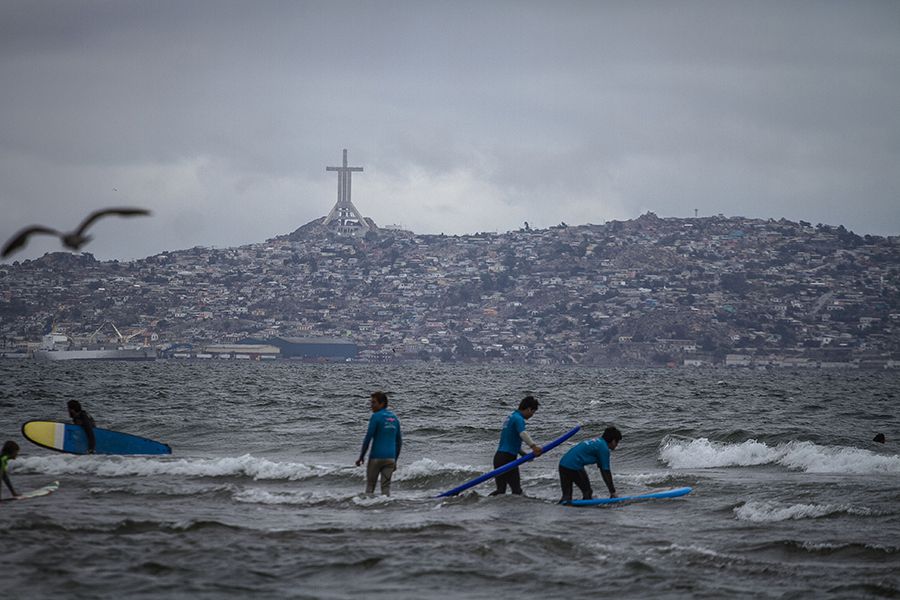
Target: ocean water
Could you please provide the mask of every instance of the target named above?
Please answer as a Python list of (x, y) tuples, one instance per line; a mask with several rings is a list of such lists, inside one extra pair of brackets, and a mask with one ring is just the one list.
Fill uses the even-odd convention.
[[(22, 492), (59, 480), (60, 491), (39, 499), (0, 503), (3, 597), (127, 598), (591, 598), (607, 594), (630, 598), (900, 598), (900, 379), (893, 373), (702, 370), (629, 370), (496, 366), (247, 363), (243, 362), (63, 363), (0, 360), (0, 440), (17, 439), (23, 451), (11, 467), (12, 482)], [(571, 442), (597, 436), (609, 423), (619, 426), (625, 437), (612, 459), (613, 476), (622, 495), (680, 486), (695, 488), (687, 497), (611, 507), (575, 508), (558, 506), (557, 462), (570, 443), (521, 468), (526, 497), (488, 497), (490, 482), (449, 500), (432, 497), (489, 469), (503, 420), (526, 394), (536, 394), (542, 406), (527, 427), (538, 442), (548, 442), (578, 423), (584, 428)], [(80, 399), (100, 426), (155, 438), (174, 447), (172, 457), (71, 456), (48, 451), (23, 440), (19, 426), (28, 419), (64, 420), (69, 399)], [(391, 406), (403, 423), (404, 445), (391, 498), (363, 496), (364, 469), (354, 466), (369, 416), (368, 394), (377, 388), (391, 392)], [(598, 470), (589, 470), (597, 495), (606, 492)], [(870, 442), (877, 431), (886, 433), (887, 445)]]

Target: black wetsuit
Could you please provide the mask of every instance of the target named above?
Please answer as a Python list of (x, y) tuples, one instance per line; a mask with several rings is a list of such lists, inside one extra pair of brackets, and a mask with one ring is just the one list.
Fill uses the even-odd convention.
[[(0, 476), (2, 476), (2, 482), (6, 484), (14, 498), (17, 495), (12, 485), (8, 476), (8, 462), (11, 458), (5, 454), (0, 457)], [(2, 496), (2, 484), (0, 484), (0, 496)]]
[[(491, 496), (506, 494), (507, 485), (513, 494), (520, 495), (523, 493), (519, 469), (513, 468), (495, 478), (497, 489), (490, 493)], [(495, 453), (493, 460), (493, 465), (495, 469), (505, 465), (516, 460), (518, 456), (508, 453), (499, 451)]]
[(583, 499), (588, 500), (593, 498), (593, 491), (591, 486), (589, 477), (585, 469), (575, 470), (564, 467), (560, 465), (558, 468), (562, 493), (562, 497), (559, 503), (570, 502), (572, 498), (573, 484), (577, 486), (582, 493)]
[(94, 433), (95, 423), (93, 418), (85, 411), (83, 410), (72, 417), (73, 424), (81, 426), (84, 430), (87, 438), (88, 446), (88, 453), (94, 453), (95, 447), (95, 437)]

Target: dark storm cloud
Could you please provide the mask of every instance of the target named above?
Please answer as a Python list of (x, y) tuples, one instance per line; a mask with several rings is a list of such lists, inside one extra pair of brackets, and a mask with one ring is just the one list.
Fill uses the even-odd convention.
[[(150, 207), (156, 215), (141, 222), (103, 223), (88, 250), (104, 258), (131, 258), (178, 247), (246, 244), (288, 231), (329, 211), (337, 184), (323, 167), (339, 163), (341, 148), (350, 148), (350, 161), (366, 170), (354, 177), (354, 201), (381, 224), (400, 222), (422, 233), (517, 229), (525, 219), (535, 226), (632, 218), (649, 209), (668, 217), (719, 213), (843, 224), (861, 233), (897, 234), (900, 228), (897, 106), (900, 102), (900, 10), (898, 3), (539, 2), (28, 2), (5, 2), (0, 10), (0, 202), (4, 212), (0, 238), (33, 221), (67, 228), (95, 207), (126, 204)], [(49, 242), (29, 245), (28, 257), (56, 248)]]

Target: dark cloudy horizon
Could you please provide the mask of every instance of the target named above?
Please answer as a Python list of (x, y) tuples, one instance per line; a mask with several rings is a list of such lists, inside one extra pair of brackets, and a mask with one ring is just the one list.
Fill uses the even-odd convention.
[[(353, 204), (380, 225), (399, 224), (416, 232), (453, 234), (533, 228), (632, 219), (650, 210), (662, 217), (718, 214), (842, 225), (860, 234), (900, 235), (900, 2), (425, 2), (5, 1), (0, 6), (0, 243), (33, 222), (70, 230), (91, 210), (108, 206), (140, 206), (154, 211), (153, 218), (105, 219), (91, 229), (97, 238), (83, 249), (101, 259), (131, 259), (196, 246), (225, 247), (264, 241), (327, 214), (336, 200), (336, 173), (326, 173), (348, 148), (350, 164), (366, 169), (353, 175)], [(62, 249), (57, 240), (36, 237), (7, 263)]]

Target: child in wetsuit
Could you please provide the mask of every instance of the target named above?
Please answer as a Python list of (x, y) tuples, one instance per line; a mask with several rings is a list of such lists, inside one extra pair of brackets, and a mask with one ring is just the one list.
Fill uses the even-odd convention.
[[(8, 465), (9, 461), (15, 459), (18, 455), (19, 451), (19, 447), (17, 443), (13, 441), (6, 441), (3, 446), (0, 452), (0, 477), (9, 489), (13, 497), (18, 496), (12, 485), (8, 475)], [(0, 484), (0, 497), (2, 497), (2, 484)]]

